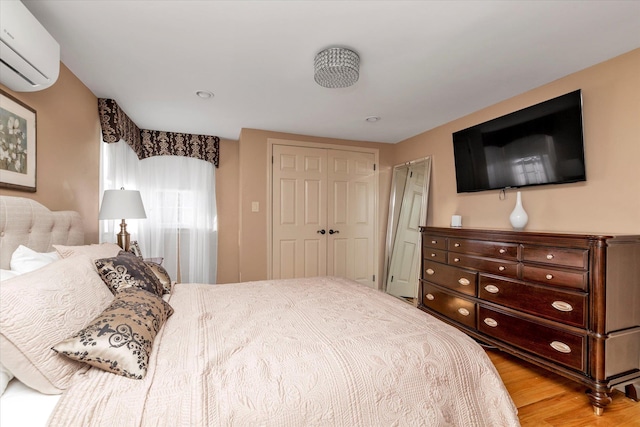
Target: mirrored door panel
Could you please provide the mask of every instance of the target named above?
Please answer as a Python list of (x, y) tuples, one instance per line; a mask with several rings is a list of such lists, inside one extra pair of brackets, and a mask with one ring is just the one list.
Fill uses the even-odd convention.
[(386, 292), (414, 303), (418, 289), (420, 245), (420, 236), (419, 227), (426, 225), (426, 218), (431, 161), (430, 157), (420, 159), (395, 166), (393, 170), (391, 187), (385, 263), (385, 286)]

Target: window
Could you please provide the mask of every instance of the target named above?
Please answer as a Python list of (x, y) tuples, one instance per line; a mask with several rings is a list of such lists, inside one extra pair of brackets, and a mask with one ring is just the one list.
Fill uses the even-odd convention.
[[(156, 156), (139, 161), (133, 150), (123, 141), (113, 144), (102, 143), (102, 190), (115, 188), (136, 189), (141, 192), (147, 218), (140, 220), (127, 220), (131, 240), (137, 240), (145, 257), (164, 257), (163, 265), (174, 280), (185, 282), (215, 283), (217, 256), (217, 225), (215, 191), (215, 169), (213, 164), (199, 159), (177, 156)], [(115, 241), (117, 223), (107, 220), (101, 228), (101, 241)]]

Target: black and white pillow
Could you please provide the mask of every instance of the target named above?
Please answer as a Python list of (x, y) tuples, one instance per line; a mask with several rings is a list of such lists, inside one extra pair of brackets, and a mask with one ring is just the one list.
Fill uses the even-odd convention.
[(130, 244), (129, 251), (139, 258), (142, 259), (143, 259), (143, 257), (138, 241), (132, 241)]
[(75, 334), (52, 347), (53, 350), (71, 359), (91, 365), (103, 370), (134, 379), (143, 379), (147, 373), (148, 363), (154, 340), (161, 327), (173, 313), (173, 308), (160, 297), (141, 288), (129, 287), (117, 292), (114, 300), (106, 309), (87, 326)]
[(114, 294), (123, 289), (130, 287), (134, 287), (141, 288), (156, 295), (161, 296), (165, 293), (161, 282), (151, 268), (141, 259), (130, 252), (122, 251), (115, 257), (96, 259), (95, 264), (100, 277)]

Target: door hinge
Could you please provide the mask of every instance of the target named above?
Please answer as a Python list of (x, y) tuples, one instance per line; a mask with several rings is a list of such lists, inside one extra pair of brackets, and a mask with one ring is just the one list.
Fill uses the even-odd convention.
[(391, 277), (391, 282), (393, 282), (394, 278), (393, 274)]
[(374, 273), (373, 278), (373, 282), (377, 281), (376, 280), (376, 276)]
[(413, 172), (411, 170), (410, 175), (410, 179), (413, 175)]
[(376, 171), (376, 164), (373, 164), (373, 170)]
[(272, 164), (274, 163), (274, 156), (271, 156)]

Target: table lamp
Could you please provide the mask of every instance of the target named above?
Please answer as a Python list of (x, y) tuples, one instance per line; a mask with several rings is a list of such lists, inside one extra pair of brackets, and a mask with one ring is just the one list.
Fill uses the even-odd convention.
[(142, 219), (147, 217), (144, 208), (141, 197), (140, 192), (135, 190), (126, 190), (122, 188), (119, 190), (105, 190), (99, 214), (99, 220), (121, 219), (121, 229), (117, 236), (117, 243), (124, 250), (128, 251), (130, 246), (130, 235), (126, 230), (126, 224), (125, 219)]

